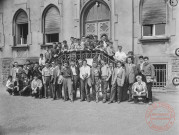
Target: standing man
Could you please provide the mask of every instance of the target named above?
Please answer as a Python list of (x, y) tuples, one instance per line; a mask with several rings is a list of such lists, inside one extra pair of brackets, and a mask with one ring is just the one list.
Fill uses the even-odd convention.
[(125, 71), (123, 67), (122, 68), (122, 64), (119, 60), (117, 63), (117, 66), (114, 70), (112, 77), (112, 89), (110, 97), (110, 100), (108, 104), (113, 103), (115, 101), (116, 93), (116, 88), (117, 90), (117, 101), (119, 104), (122, 100), (122, 88), (124, 84), (125, 78)]
[(70, 66), (69, 67), (67, 60), (65, 63), (64, 61), (64, 66), (61, 72), (61, 73), (63, 76), (63, 81), (64, 95), (64, 101), (67, 101), (68, 100), (68, 96), (69, 94), (70, 101), (73, 102), (74, 102), (73, 95), (72, 84), (73, 86), (72, 82), (73, 84), (73, 74), (71, 69)]
[(51, 77), (50, 86), (50, 94), (51, 98), (55, 98), (53, 97), (53, 93), (55, 90), (55, 82), (54, 84), (55, 78), (55, 71), (54, 71), (56, 67), (54, 60), (51, 64), (52, 66), (50, 69), (51, 73)]
[(55, 78), (57, 81), (57, 97), (58, 99), (62, 99), (62, 91), (63, 81), (63, 77), (61, 73), (61, 63), (58, 63), (56, 70), (57, 68), (57, 76), (56, 74)]
[(99, 101), (99, 97), (100, 83), (100, 75), (101, 71), (100, 73), (100, 68), (98, 68), (98, 66), (97, 61), (93, 60), (93, 67), (91, 69), (91, 75), (92, 89), (93, 98), (96, 102), (97, 104)]
[(42, 53), (41, 55), (40, 53), (39, 64), (41, 66), (45, 66), (45, 58)]
[(143, 74), (143, 69), (144, 61), (144, 57), (143, 56), (139, 56), (139, 64), (137, 66), (137, 74), (141, 76), (142, 76), (142, 81), (146, 82), (145, 76)]
[(55, 63), (56, 62), (52, 62), (51, 73), (51, 88), (53, 100), (56, 100), (57, 96), (57, 82), (58, 68)]
[(87, 102), (90, 102), (90, 90), (88, 84), (88, 80), (90, 76), (90, 68), (87, 64), (87, 60), (83, 60), (83, 65), (80, 69), (80, 77), (81, 81), (80, 79), (81, 85), (81, 101), (80, 99), (81, 102), (85, 100), (85, 96), (87, 98)]
[(79, 77), (79, 69), (75, 64), (74, 60), (72, 60), (71, 63), (71, 68), (73, 76), (72, 75), (73, 80), (72, 78), (73, 82), (73, 94), (74, 100), (76, 100), (77, 94), (77, 88)]
[(12, 77), (12, 81), (15, 82), (16, 81), (16, 77), (19, 70), (18, 63), (19, 62), (14, 62), (14, 66), (11, 70), (10, 74)]
[(111, 70), (110, 70), (108, 65), (106, 64), (104, 60), (101, 60), (101, 66), (102, 64), (101, 71), (101, 87), (103, 98), (103, 103), (106, 103), (107, 99), (107, 92), (108, 86), (108, 82), (111, 76)]
[(144, 60), (145, 62), (143, 66), (143, 73), (146, 79), (146, 81), (148, 92), (148, 100), (150, 106), (152, 103), (152, 88), (153, 80), (155, 76), (155, 72), (154, 67), (150, 62), (149, 64), (149, 58), (148, 57), (144, 57)]
[(45, 98), (48, 98), (48, 90), (50, 87), (51, 73), (51, 71), (49, 67), (49, 63), (47, 61), (46, 64), (44, 68), (42, 70), (42, 78), (44, 86), (45, 94)]
[(56, 57), (57, 57), (59, 52), (58, 51), (60, 50), (57, 49), (58, 45), (56, 44), (54, 44), (52, 49), (51, 50), (51, 57), (50, 62), (54, 61)]
[(111, 73), (111, 75), (108, 82), (109, 84), (109, 92), (107, 93), (111, 93), (112, 87), (112, 77), (114, 69), (114, 65), (111, 61), (109, 64), (109, 68)]
[(127, 57), (125, 53), (125, 52), (122, 51), (122, 46), (118, 46), (118, 50), (115, 54), (114, 59), (120, 61), (125, 62), (125, 61)]
[(47, 49), (45, 53), (45, 58), (46, 62), (50, 62), (51, 58), (51, 51), (50, 47), (47, 47)]
[(126, 74), (126, 79), (128, 84), (129, 94), (129, 98), (128, 102), (131, 102), (132, 100), (132, 86), (135, 81), (135, 78), (137, 74), (137, 70), (136, 65), (132, 63), (132, 57), (128, 57), (127, 59), (127, 63), (125, 64)]
[[(83, 66), (83, 62), (80, 58), (78, 61), (78, 65), (77, 65), (79, 70), (79, 74), (80, 75), (80, 68)], [(80, 76), (79, 75), (79, 77), (78, 84), (79, 88), (80, 96), (81, 99), (81, 85)]]

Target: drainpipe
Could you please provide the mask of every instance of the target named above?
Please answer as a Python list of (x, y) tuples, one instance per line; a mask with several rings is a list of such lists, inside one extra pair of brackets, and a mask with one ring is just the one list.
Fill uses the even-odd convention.
[(132, 0), (132, 50), (134, 54), (134, 0)]

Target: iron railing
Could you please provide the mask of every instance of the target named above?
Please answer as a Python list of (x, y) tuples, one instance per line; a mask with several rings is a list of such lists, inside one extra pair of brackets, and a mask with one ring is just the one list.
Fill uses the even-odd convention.
[(167, 65), (165, 64), (153, 64), (155, 69), (155, 72), (156, 82), (153, 83), (153, 88), (162, 89), (160, 88), (165, 88), (167, 79), (167, 67), (166, 69)]
[(76, 51), (67, 51), (60, 54), (57, 59), (56, 59), (58, 63), (64, 63), (65, 61), (69, 61), (73, 59), (76, 63), (79, 59), (100, 59), (104, 60), (107, 63), (111, 63), (111, 62), (115, 64), (115, 61), (108, 56), (105, 52), (98, 50), (91, 50), (93, 51), (88, 50), (78, 51), (80, 50)]

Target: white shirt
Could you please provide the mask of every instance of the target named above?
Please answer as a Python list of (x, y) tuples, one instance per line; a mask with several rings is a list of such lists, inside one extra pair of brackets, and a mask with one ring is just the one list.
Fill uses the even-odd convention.
[(107, 46), (106, 42), (104, 40), (103, 43), (104, 48), (108, 47)]
[(73, 75), (77, 75), (76, 70), (76, 68), (71, 66), (71, 68)]
[(14, 85), (12, 81), (8, 80), (6, 84), (6, 87), (10, 89), (14, 89), (13, 88)]
[(127, 55), (123, 52), (119, 52), (118, 50), (115, 54), (115, 59), (119, 60), (120, 61), (125, 61), (127, 57)]
[(140, 63), (140, 70), (143, 70), (143, 66), (144, 62), (142, 63)]
[(39, 65), (45, 65), (45, 58), (41, 59), (40, 57), (39, 59)]
[(80, 77), (82, 80), (83, 78), (84, 80), (83, 75), (86, 75), (87, 73), (87, 78), (91, 77), (90, 76), (90, 67), (88, 66), (84, 66), (86, 67), (82, 66), (80, 69)]

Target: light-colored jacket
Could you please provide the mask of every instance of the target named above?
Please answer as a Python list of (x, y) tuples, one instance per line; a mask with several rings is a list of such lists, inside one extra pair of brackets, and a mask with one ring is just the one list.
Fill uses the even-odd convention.
[(118, 83), (117, 84), (117, 86), (121, 86), (121, 88), (124, 84), (125, 78), (125, 68), (124, 70), (121, 66), (121, 68), (115, 68), (113, 72), (112, 79), (112, 84)]

